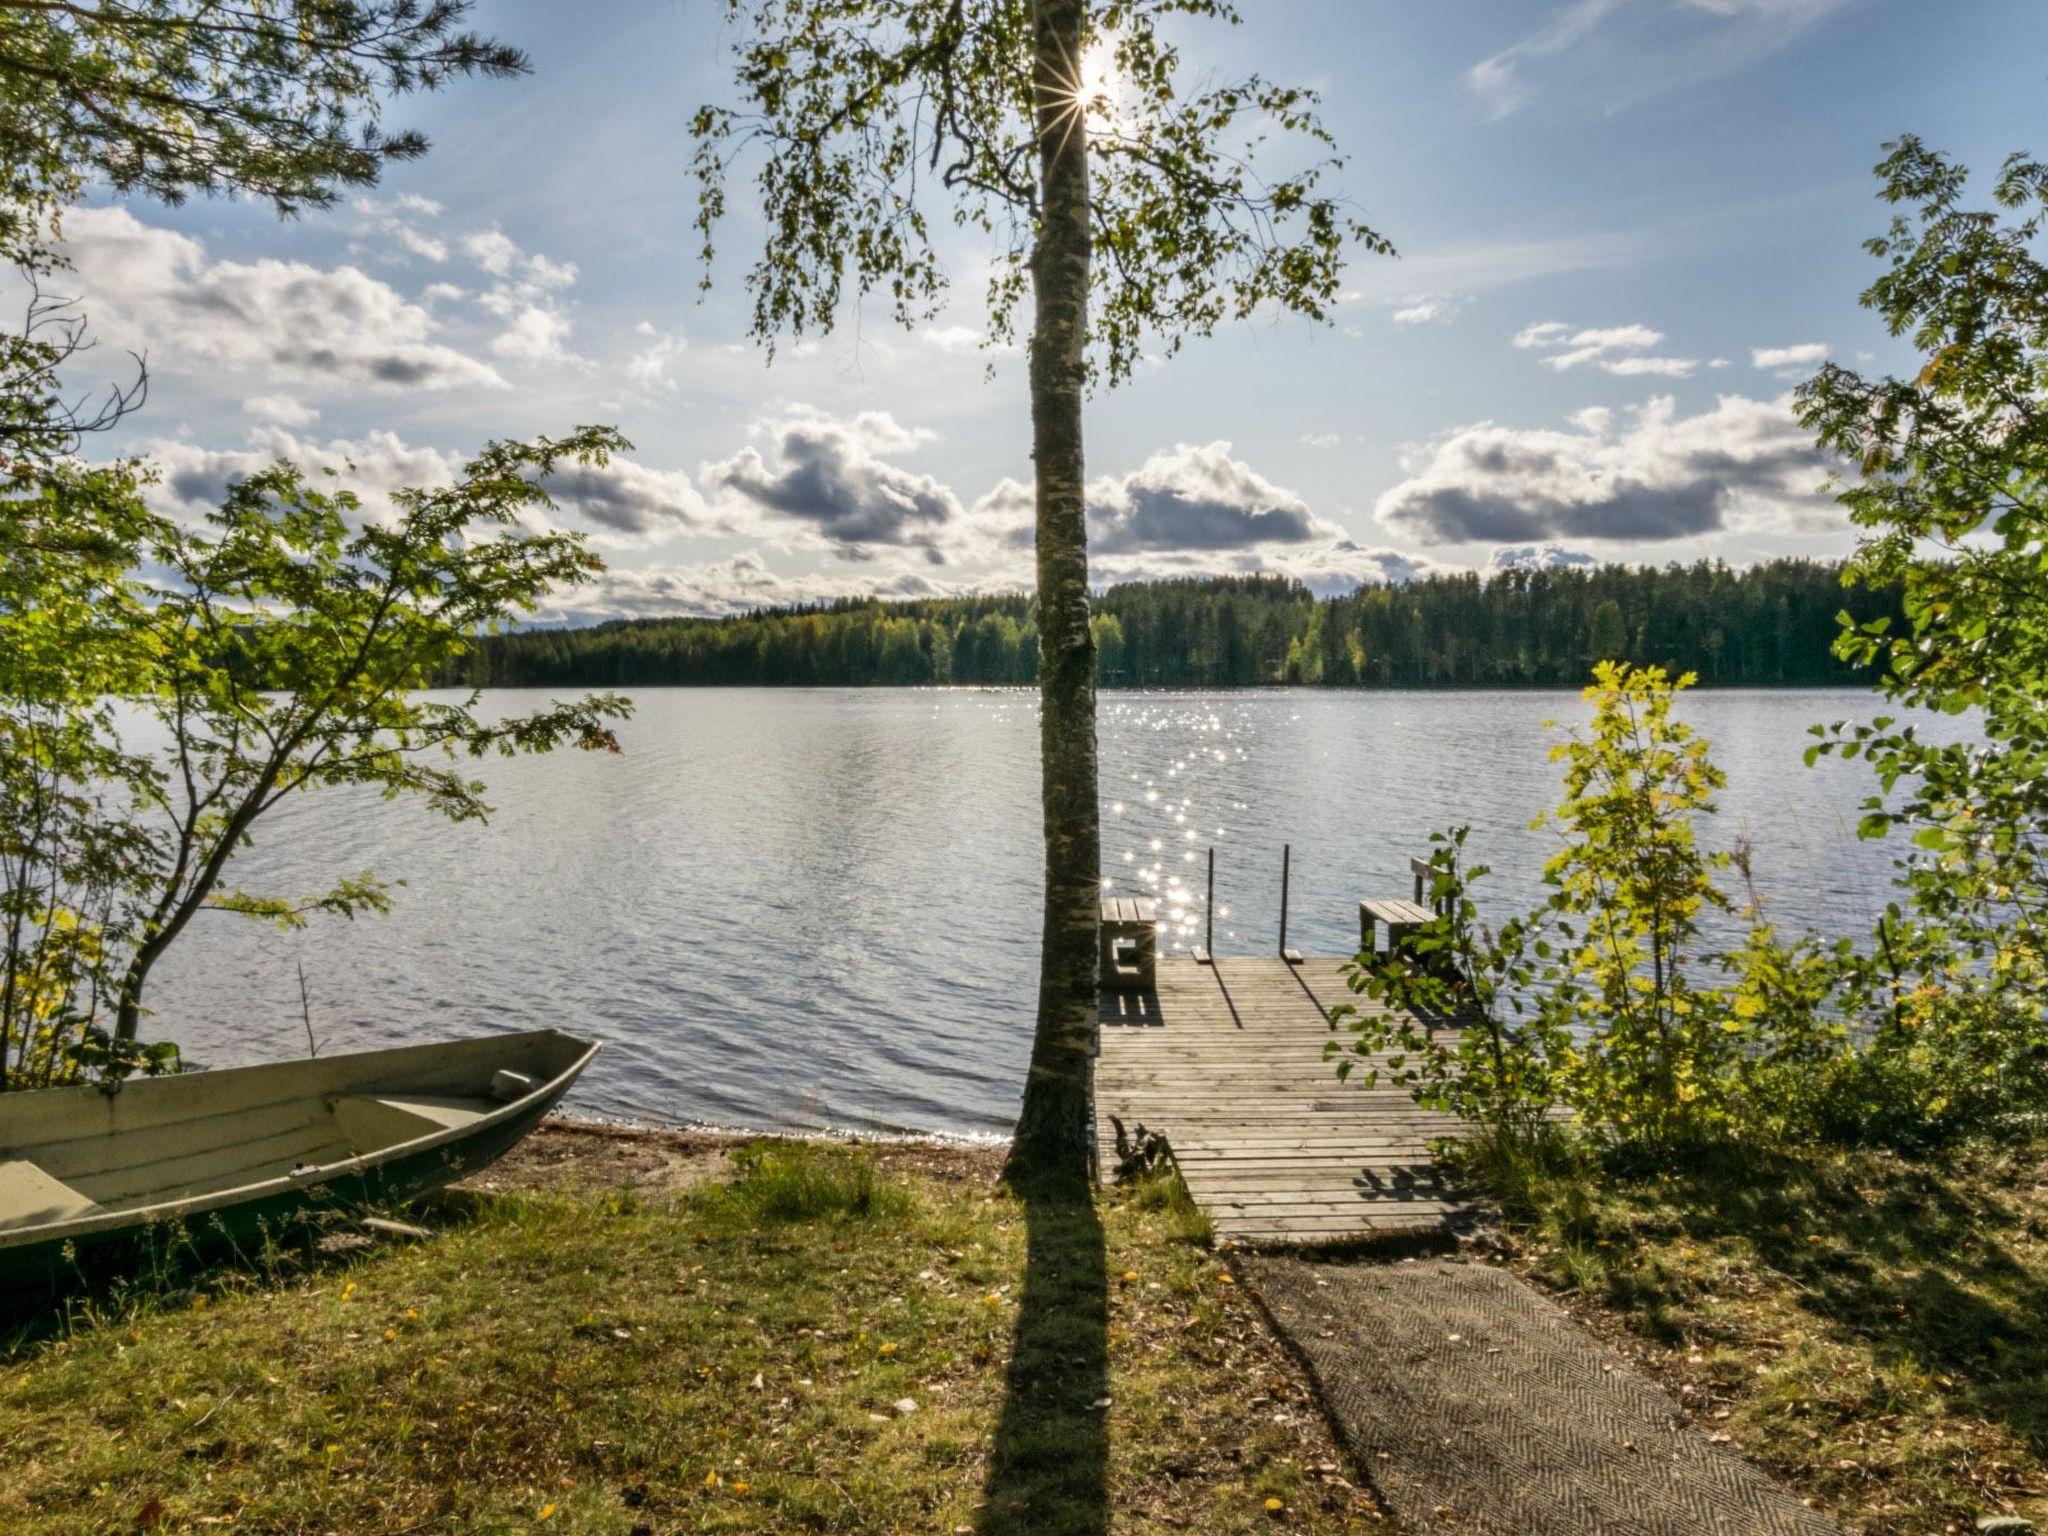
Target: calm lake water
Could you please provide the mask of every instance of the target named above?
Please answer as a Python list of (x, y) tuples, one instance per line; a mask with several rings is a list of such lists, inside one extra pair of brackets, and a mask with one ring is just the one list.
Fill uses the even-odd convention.
[[(323, 1050), (357, 1049), (494, 1030), (555, 1026), (610, 1042), (571, 1103), (579, 1113), (667, 1124), (1003, 1133), (1013, 1117), (1029, 1042), (1035, 970), (1039, 854), (1035, 698), (1030, 692), (679, 690), (642, 693), (617, 759), (576, 753), (486, 765), (496, 814), (487, 826), (446, 826), (420, 808), (335, 793), (274, 812), (232, 877), (241, 888), (295, 896), (365, 868), (404, 882), (391, 915), (284, 935), (229, 915), (205, 916), (156, 973), (152, 1029), (211, 1066), (303, 1056), (299, 962)], [(1407, 859), (1438, 826), (1469, 822), (1472, 853), (1497, 871), (1481, 904), (1502, 915), (1532, 905), (1550, 837), (1526, 826), (1557, 792), (1543, 722), (1583, 716), (1573, 694), (1337, 692), (1105, 695), (1101, 723), (1106, 863), (1119, 891), (1193, 896), (1168, 946), (1197, 943), (1204, 850), (1217, 848), (1220, 953), (1270, 953), (1277, 940), (1281, 845), (1294, 845), (1290, 942), (1309, 953), (1349, 953), (1361, 895), (1407, 894)], [(1891, 849), (1855, 839), (1856, 808), (1873, 781), (1862, 764), (1801, 765), (1808, 724), (1873, 712), (1859, 691), (1690, 695), (1681, 712), (1709, 737), (1730, 780), (1713, 833), (1719, 847), (1746, 833), (1779, 926), (1865, 932), (1884, 904)], [(485, 705), (513, 713), (545, 697), (502, 691)]]

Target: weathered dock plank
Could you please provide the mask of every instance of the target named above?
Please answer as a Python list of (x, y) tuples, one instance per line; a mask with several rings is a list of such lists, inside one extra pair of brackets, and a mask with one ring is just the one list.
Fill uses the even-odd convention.
[(1446, 1188), (1429, 1152), (1432, 1141), (1459, 1134), (1459, 1121), (1418, 1108), (1404, 1090), (1340, 1082), (1322, 1052), (1331, 1035), (1326, 1013), (1342, 1001), (1381, 1011), (1352, 996), (1341, 977), (1343, 960), (1312, 958), (1294, 966), (1277, 957), (1221, 957), (1210, 967), (1180, 957), (1158, 959), (1155, 989), (1141, 995), (1105, 992), (1095, 1082), (1097, 1136), (1106, 1177), (1115, 1165), (1113, 1116), (1168, 1136), (1191, 1194), (1227, 1240), (1260, 1244), (1319, 1243), (1447, 1226), (1467, 1213), (1455, 1191)]

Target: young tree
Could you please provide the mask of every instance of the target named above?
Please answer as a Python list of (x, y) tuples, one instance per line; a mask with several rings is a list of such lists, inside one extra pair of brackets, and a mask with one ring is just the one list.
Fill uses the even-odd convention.
[(450, 671), (477, 634), (499, 626), (601, 568), (579, 535), (527, 532), (521, 515), (553, 506), (540, 484), (562, 464), (601, 464), (621, 441), (607, 429), (583, 429), (566, 439), (488, 445), (450, 486), (399, 491), (395, 519), (360, 523), (354, 495), (315, 489), (292, 464), (280, 463), (235, 484), (204, 532), (164, 529), (153, 554), (170, 578), (152, 593), (145, 703), (171, 739), (164, 771), (138, 786), (164, 829), (138, 897), (116, 932), (126, 946), (115, 989), (116, 1039), (136, 1038), (149, 973), (194, 917), (207, 909), (236, 911), (293, 925), (314, 910), (346, 915), (383, 906), (383, 889), (366, 873), (310, 897), (261, 896), (222, 888), (228, 866), (262, 817), (288, 796), (306, 788), (368, 787), (388, 798), (413, 794), (455, 822), (485, 817), (484, 786), (455, 766), (462, 757), (549, 751), (559, 745), (618, 751), (606, 721), (628, 713), (625, 702), (605, 694), (497, 720), (477, 716), (475, 694), (455, 704), (422, 693)]
[[(995, 244), (986, 297), (990, 341), (1011, 339), (1027, 289), (1034, 305), (1028, 365), (1036, 491), (1037, 619), (1045, 870), (1040, 986), (1031, 1064), (1011, 1159), (1011, 1172), (1084, 1170), (1093, 1150), (1086, 1086), (1096, 1018), (1096, 923), (1101, 873), (1082, 409), (1090, 378), (1113, 385), (1127, 378), (1148, 336), (1170, 353), (1227, 319), (1284, 310), (1322, 318), (1334, 300), (1347, 247), (1390, 248), (1321, 187), (1335, 160), (1312, 93), (1253, 77), (1185, 89), (1167, 27), (1179, 16), (1237, 21), (1229, 0), (727, 0), (741, 107), (703, 106), (692, 122), (706, 273), (733, 166), (750, 149), (761, 156), (755, 186), (767, 237), (746, 278), (759, 340), (831, 328), (847, 299), (882, 295), (899, 323), (918, 324), (942, 308), (949, 284), (933, 229), (943, 220)], [(1262, 179), (1253, 163), (1271, 129), (1309, 149), (1306, 163)]]
[(1889, 914), (1877, 937), (1898, 997), (1911, 996), (1916, 969), (1945, 1000), (1940, 1017), (1916, 1021), (1922, 1042), (1952, 1019), (1956, 1060), (1986, 1085), (2037, 1083), (2048, 1046), (2048, 606), (2048, 265), (2040, 250), (2048, 225), (2048, 164), (2019, 153), (2008, 158), (1990, 187), (1992, 208), (1967, 206), (1967, 169), (1908, 136), (1892, 144), (1878, 169), (1886, 201), (1909, 209), (1867, 247), (1888, 264), (1862, 300), (1926, 357), (1912, 377), (1867, 377), (1831, 363), (1797, 392), (1801, 419), (1857, 473), (1840, 498), (1864, 533), (1850, 576), (1868, 585), (1894, 584), (1903, 592), (1904, 633), (1879, 620), (1858, 626), (1844, 614), (1838, 655), (1883, 668), (1879, 688), (1896, 703), (1977, 716), (1983, 738), (1946, 744), (1925, 741), (1915, 725), (1886, 717), (1861, 727), (1815, 728), (1822, 741), (1809, 751), (1866, 757), (1884, 791), (1867, 803), (1862, 832), (1877, 838), (1896, 828), (1911, 838), (1899, 872), (1911, 924)]
[(52, 1043), (101, 1006), (100, 985), (118, 953), (124, 902), (151, 873), (164, 828), (138, 812), (160, 795), (155, 765), (122, 749), (106, 699), (145, 693), (156, 683), (153, 624), (128, 573), (150, 547), (187, 547), (143, 505), (134, 464), (84, 469), (71, 460), (88, 434), (108, 428), (142, 402), (146, 371), (98, 396), (69, 394), (67, 382), (91, 344), (77, 304), (48, 292), (65, 263), (54, 244), (62, 212), (90, 181), (175, 202), (192, 193), (256, 195), (284, 214), (331, 203), (341, 188), (374, 183), (383, 165), (426, 150), (418, 133), (383, 134), (377, 123), (384, 93), (436, 88), (457, 74), (508, 75), (526, 68), (519, 52), (462, 29), (467, 0), (0, 0), (0, 258), (21, 273), (30, 297), (20, 330), (0, 335), (0, 902), (0, 1087), (63, 1070)]

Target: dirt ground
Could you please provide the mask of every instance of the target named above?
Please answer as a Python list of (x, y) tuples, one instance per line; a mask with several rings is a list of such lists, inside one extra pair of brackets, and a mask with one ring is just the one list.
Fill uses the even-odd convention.
[[(565, 1185), (600, 1188), (625, 1186), (668, 1194), (729, 1176), (731, 1149), (763, 1138), (723, 1133), (619, 1126), (557, 1117), (545, 1121), (537, 1131), (499, 1161), (463, 1184), (482, 1191), (555, 1188)], [(862, 1141), (886, 1169), (961, 1178), (994, 1179), (1001, 1167), (1002, 1148), (930, 1141)]]

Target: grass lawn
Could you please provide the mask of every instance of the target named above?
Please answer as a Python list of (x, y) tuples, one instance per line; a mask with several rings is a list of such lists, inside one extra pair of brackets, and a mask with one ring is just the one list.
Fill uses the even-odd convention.
[(2048, 1148), (2022, 1152), (1975, 1151), (1927, 1161), (1869, 1153), (1697, 1161), (1679, 1170), (1586, 1178), (1562, 1169), (1509, 1188), (1514, 1259), (1564, 1296), (1582, 1320), (1642, 1360), (1706, 1428), (1731, 1440), (1855, 1530), (1880, 1534), (1970, 1532), (1983, 1515), (2020, 1514), (2048, 1527)]
[(430, 1241), (376, 1247), (281, 1273), (207, 1276), (198, 1290), (128, 1300), (0, 1340), (0, 1529), (15, 1535), (84, 1531), (385, 1532), (1094, 1532), (1384, 1529), (1370, 1496), (1349, 1484), (1300, 1374), (1198, 1232), (1199, 1219), (1165, 1186), (1089, 1202), (1020, 1200), (994, 1187), (990, 1160), (773, 1145), (697, 1187), (602, 1187), (583, 1179), (487, 1194), (437, 1216)]

